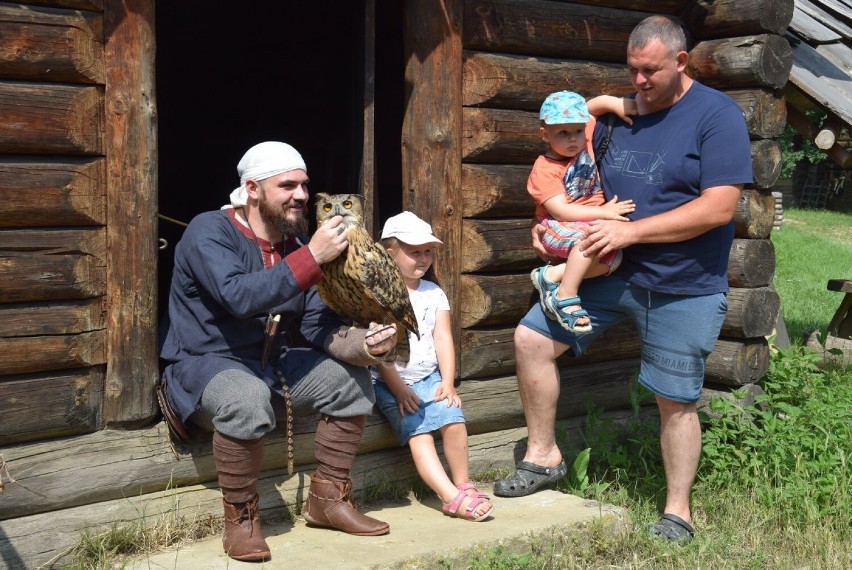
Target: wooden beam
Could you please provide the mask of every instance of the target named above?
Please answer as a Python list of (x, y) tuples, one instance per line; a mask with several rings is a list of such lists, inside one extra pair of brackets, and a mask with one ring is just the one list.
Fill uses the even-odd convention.
[(793, 64), (793, 57), (790, 45), (784, 37), (771, 34), (761, 34), (752, 36), (705, 40), (699, 43), (690, 51), (687, 72), (690, 76), (711, 87), (728, 89), (745, 88), (781, 88), (786, 84)]
[(370, 235), (376, 236), (378, 203), (379, 194), (376, 184), (375, 137), (375, 48), (376, 32), (375, 23), (376, 0), (364, 0), (364, 34), (363, 59), (364, 63), (362, 80), (363, 86), (363, 129), (361, 145), (362, 149), (362, 158), (360, 170), (360, 190), (364, 198), (364, 225)]
[(447, 295), (453, 312), (453, 337), (458, 341), (460, 328), (456, 309), (459, 305), (458, 278), (463, 248), (462, 231), (461, 145), (462, 135), (462, 53), (461, 36), (463, 0), (441, 0), (433, 2), (406, 0), (404, 12), (406, 67), (406, 81), (409, 91), (402, 131), (402, 157), (403, 207), (431, 223), (436, 234), (444, 243), (438, 248), (434, 267), (436, 276)]
[(694, 37), (703, 38), (735, 37), (762, 33), (783, 34), (790, 24), (794, 10), (794, 0), (698, 0), (691, 3), (683, 19)]
[(103, 95), (101, 87), (1, 81), (0, 86), (0, 153), (17, 154), (42, 154), (97, 155), (103, 154)]
[(86, 12), (46, 8), (35, 10), (22, 5), (0, 4), (0, 36), (3, 40), (0, 44), (0, 67), (5, 78), (72, 83), (102, 84), (104, 80), (103, 59), (103, 32), (101, 15)]
[(4, 227), (87, 226), (106, 224), (106, 175), (104, 159), (82, 159), (64, 158), (60, 160), (7, 158), (0, 158), (0, 216)]
[(105, 103), (109, 119), (106, 126), (106, 146), (108, 217), (107, 364), (103, 417), (105, 425), (131, 427), (148, 423), (157, 412), (153, 388), (158, 376), (157, 331), (157, 255), (157, 139), (154, 70), (155, 43), (154, 24), (154, 3), (149, 0), (125, 0), (106, 4), (104, 13), (106, 70)]

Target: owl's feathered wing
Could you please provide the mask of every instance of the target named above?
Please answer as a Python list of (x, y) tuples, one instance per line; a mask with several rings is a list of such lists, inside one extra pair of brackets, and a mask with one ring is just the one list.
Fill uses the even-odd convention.
[(408, 336), (409, 332), (419, 337), (417, 322), (402, 275), (397, 265), (383, 247), (372, 239), (362, 226), (350, 226), (347, 230), (348, 247), (339, 257), (321, 266), (325, 275), (317, 285), (317, 289), (324, 303), (336, 313), (366, 328), (372, 322), (387, 324), (397, 323), (397, 342), (395, 350), (385, 360), (408, 363), (410, 351)]

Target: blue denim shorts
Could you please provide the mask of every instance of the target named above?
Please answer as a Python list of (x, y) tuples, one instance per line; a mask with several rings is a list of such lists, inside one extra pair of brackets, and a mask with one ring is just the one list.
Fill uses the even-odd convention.
[(638, 382), (646, 388), (665, 399), (685, 403), (698, 402), (703, 384), (706, 359), (715, 346), (727, 309), (727, 299), (724, 293), (695, 296), (676, 295), (652, 291), (629, 283), (614, 275), (584, 280), (579, 290), (582, 307), (589, 313), (593, 329), (591, 333), (575, 334), (564, 329), (555, 321), (545, 316), (539, 303), (535, 304), (522, 319), (520, 324), (549, 338), (568, 346), (578, 357), (594, 339), (612, 325), (625, 319), (632, 319), (638, 330), (641, 342), (641, 363)]
[(435, 431), (444, 426), (453, 423), (461, 423), (465, 421), (461, 408), (455, 406), (447, 407), (448, 400), (434, 402), (434, 396), (441, 382), (441, 376), (439, 372), (435, 371), (427, 377), (409, 386), (420, 399), (421, 403), (417, 413), (401, 415), (397, 401), (385, 383), (380, 380), (375, 381), (376, 402), (380, 411), (387, 419), (399, 439), (401, 445), (405, 445), (412, 436)]

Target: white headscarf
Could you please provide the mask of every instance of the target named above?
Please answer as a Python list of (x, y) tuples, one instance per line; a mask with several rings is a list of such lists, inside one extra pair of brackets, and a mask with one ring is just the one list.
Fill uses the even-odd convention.
[(273, 141), (266, 141), (258, 144), (249, 149), (244, 155), (237, 166), (237, 170), (240, 177), (240, 186), (232, 191), (230, 195), (230, 204), (223, 206), (221, 209), (242, 207), (247, 204), (248, 196), (245, 184), (248, 179), (258, 181), (290, 171), (299, 169), (307, 171), (305, 163), (299, 152), (289, 144)]

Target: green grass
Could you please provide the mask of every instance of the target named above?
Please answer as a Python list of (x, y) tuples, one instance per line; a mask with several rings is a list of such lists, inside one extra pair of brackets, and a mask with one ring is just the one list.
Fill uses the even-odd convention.
[(825, 331), (842, 298), (842, 293), (828, 291), (826, 287), (829, 279), (852, 279), (852, 215), (842, 213), (814, 210), (790, 209), (785, 211), (783, 223), (780, 230), (773, 230), (771, 237), (776, 253), (776, 274), (774, 285), (781, 299), (781, 307), (788, 333), (792, 341), (800, 340), (804, 334), (814, 330)]

